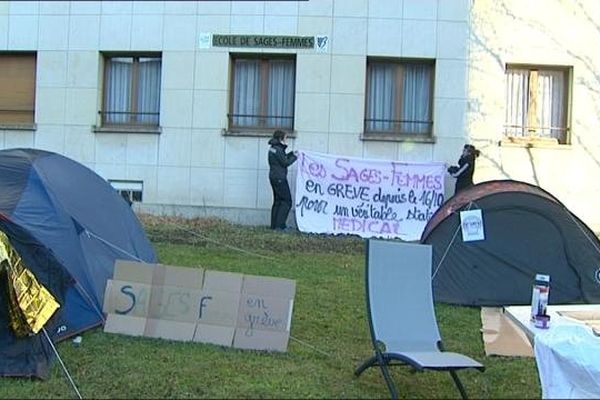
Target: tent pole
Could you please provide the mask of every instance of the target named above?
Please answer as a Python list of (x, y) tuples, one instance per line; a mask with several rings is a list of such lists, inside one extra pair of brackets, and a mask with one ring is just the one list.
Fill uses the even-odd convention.
[(82, 397), (79, 391), (72, 378), (62, 360), (57, 350), (44, 327), (42, 327), (42, 330), (52, 349), (57, 357), (62, 368), (65, 374), (74, 390), (77, 395), (78, 399), (82, 399)]

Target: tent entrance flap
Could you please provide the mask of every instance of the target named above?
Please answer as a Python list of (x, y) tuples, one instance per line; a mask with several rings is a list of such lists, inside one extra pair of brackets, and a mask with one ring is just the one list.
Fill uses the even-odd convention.
[(35, 276), (23, 262), (20, 256), (14, 249), (5, 233), (0, 230), (0, 269), (7, 280), (8, 292), (9, 325), (18, 337), (22, 337), (32, 334), (37, 334), (60, 306), (56, 300), (48, 290), (38, 282)]

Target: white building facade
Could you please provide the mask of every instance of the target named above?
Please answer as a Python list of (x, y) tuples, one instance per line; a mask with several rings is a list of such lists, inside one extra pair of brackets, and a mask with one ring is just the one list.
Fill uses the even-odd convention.
[[(0, 1), (0, 148), (31, 147), (58, 152), (81, 162), (131, 196), (140, 211), (183, 216), (219, 216), (240, 223), (268, 224), (272, 195), (268, 180), (267, 141), (275, 128), (290, 132), (290, 148), (366, 158), (455, 163), (465, 142), (474, 144), (482, 150), (474, 181), (510, 178), (534, 183), (550, 191), (593, 228), (600, 229), (600, 216), (590, 198), (600, 190), (598, 151), (600, 124), (600, 79), (596, 67), (600, 53), (600, 8), (594, 0), (569, 1), (547, 0), (314, 0), (302, 1)], [(554, 13), (544, 19), (541, 11)]]
[(484, 156), (479, 158), (475, 181), (510, 178), (536, 184), (553, 194), (596, 232), (600, 231), (600, 212), (597, 207), (600, 184), (600, 50), (600, 2), (592, 0), (500, 0), (496, 1), (474, 0), (470, 6), (470, 15), (467, 130), (470, 140), (481, 148)]

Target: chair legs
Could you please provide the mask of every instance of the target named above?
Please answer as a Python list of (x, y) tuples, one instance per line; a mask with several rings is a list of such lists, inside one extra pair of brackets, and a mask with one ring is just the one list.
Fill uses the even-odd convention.
[(354, 373), (357, 378), (367, 369), (374, 366), (379, 365), (384, 379), (390, 393), (391, 399), (395, 400), (398, 399), (397, 392), (388, 368), (387, 361), (385, 361), (384, 357), (379, 354), (373, 356), (364, 362), (358, 367), (356, 369)]
[(449, 372), (453, 380), (461, 395), (462, 399), (466, 400), (467, 399), (468, 399), (466, 392), (466, 391), (455, 370), (449, 370)]
[(394, 384), (389, 372), (389, 370), (386, 364), (382, 364), (380, 365), (381, 371), (389, 391), (392, 400), (397, 400), (398, 398), (397, 392)]
[[(357, 378), (367, 369), (379, 365), (382, 374), (390, 393), (391, 399), (396, 400), (398, 397), (397, 392), (388, 368), (388, 362), (380, 355), (376, 355), (371, 357), (357, 367), (354, 373)], [(466, 391), (455, 370), (448, 370), (460, 394), (462, 399), (467, 400), (468, 398)]]
[(364, 362), (359, 366), (356, 369), (354, 373), (356, 377), (358, 377), (367, 369), (376, 365), (378, 360), (377, 356), (373, 356)]

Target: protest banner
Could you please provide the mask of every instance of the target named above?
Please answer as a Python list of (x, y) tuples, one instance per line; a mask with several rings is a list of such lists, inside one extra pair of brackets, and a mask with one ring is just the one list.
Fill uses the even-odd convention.
[(295, 210), (298, 229), (304, 232), (338, 234), (355, 234), (363, 237), (398, 238), (404, 240), (418, 240), (428, 220), (444, 201), (444, 184), (445, 164), (433, 162), (429, 163), (410, 163), (382, 160), (372, 160), (310, 152), (299, 152), (295, 200)]

